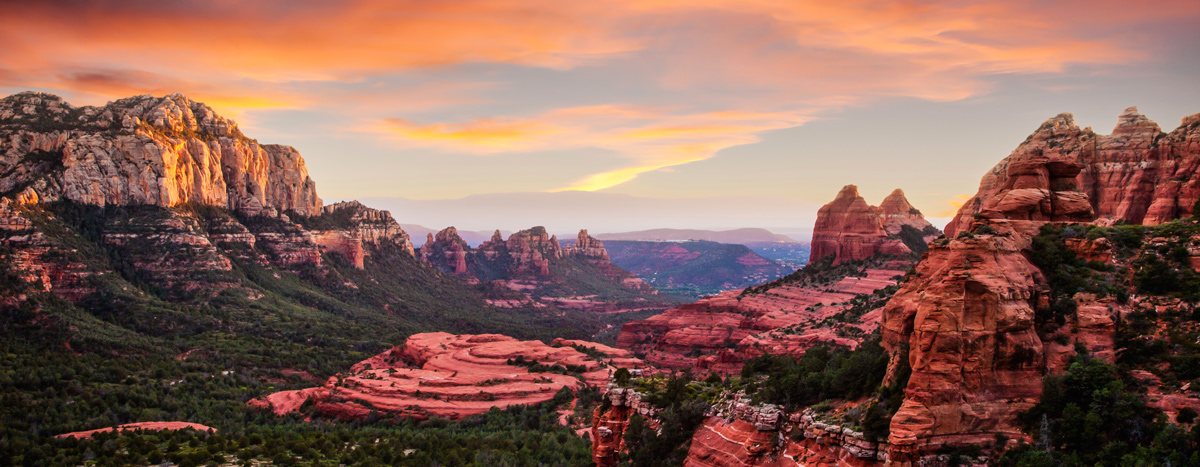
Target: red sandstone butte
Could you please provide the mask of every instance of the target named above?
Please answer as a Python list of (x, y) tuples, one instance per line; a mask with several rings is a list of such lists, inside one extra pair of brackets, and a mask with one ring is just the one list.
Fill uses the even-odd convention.
[(918, 211), (905, 199), (903, 191), (897, 189), (886, 198), (880, 207), (871, 206), (860, 196), (856, 185), (845, 185), (833, 200), (818, 210), (811, 246), (810, 264), (829, 256), (834, 256), (834, 265), (845, 261), (866, 259), (878, 253), (898, 255), (912, 252), (901, 240), (893, 237), (906, 225), (922, 230), (930, 225)]
[[(619, 367), (638, 368), (643, 363), (624, 351), (589, 342), (558, 340), (553, 346), (537, 341), (523, 341), (497, 334), (459, 335), (438, 332), (413, 335), (403, 344), (354, 365), (349, 371), (330, 378), (323, 386), (296, 391), (283, 391), (250, 401), (249, 405), (284, 414), (297, 410), (311, 400), (318, 412), (336, 418), (359, 419), (373, 412), (419, 418), (435, 416), (454, 419), (482, 413), (494, 407), (547, 402), (563, 387), (574, 388), (607, 384), (611, 372)], [(507, 364), (518, 357), (545, 365), (582, 366), (588, 370), (579, 378), (562, 374), (530, 372), (526, 367)], [(607, 355), (596, 361), (571, 345), (588, 347)]]
[(137, 422), (123, 425), (92, 430), (68, 433), (57, 435), (56, 438), (60, 438), (75, 437), (79, 439), (88, 439), (97, 433), (119, 431), (148, 430), (154, 431), (167, 430), (176, 430), (191, 429), (199, 431), (216, 432), (214, 428), (199, 424), (184, 422)]

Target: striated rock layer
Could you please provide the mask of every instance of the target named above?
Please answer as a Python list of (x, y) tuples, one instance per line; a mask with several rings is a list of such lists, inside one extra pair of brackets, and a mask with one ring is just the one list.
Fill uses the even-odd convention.
[(846, 185), (833, 200), (818, 210), (811, 246), (810, 264), (834, 255), (834, 265), (846, 261), (866, 259), (878, 253), (900, 255), (911, 253), (912, 249), (896, 236), (906, 225), (922, 231), (931, 226), (917, 210), (909, 204), (902, 191), (897, 189), (886, 198), (880, 207), (870, 206), (859, 194), (856, 185)]
[(764, 286), (752, 293), (735, 290), (704, 298), (694, 303), (681, 306), (649, 318), (625, 323), (617, 339), (617, 346), (644, 356), (648, 363), (660, 368), (734, 374), (740, 371), (743, 362), (763, 354), (786, 354), (799, 355), (816, 344), (829, 343), (854, 347), (878, 326), (879, 312), (867, 312), (849, 323), (829, 319), (845, 312), (853, 306), (852, 300), (895, 285), (912, 261), (892, 260), (861, 267), (829, 284), (782, 281)]
[(139, 96), (114, 101), (102, 107), (73, 107), (55, 95), (28, 92), (0, 98), (0, 179), (0, 193), (30, 189), (43, 201), (65, 199), (92, 205), (149, 205), (172, 207), (187, 204), (216, 206), (250, 214), (266, 211), (290, 211), (303, 215), (319, 215), (322, 204), (300, 154), (290, 146), (262, 145), (242, 135), (235, 123), (216, 114), (211, 108), (177, 93), (165, 97)]
[[(403, 344), (355, 365), (347, 372), (332, 377), (321, 387), (275, 393), (248, 403), (253, 406), (271, 410), (278, 414), (295, 411), (310, 400), (318, 412), (336, 418), (361, 419), (373, 412), (416, 418), (435, 416), (453, 419), (483, 413), (494, 407), (547, 402), (561, 389), (606, 384), (612, 371), (617, 367), (638, 368), (643, 364), (627, 352), (598, 344), (576, 341), (556, 341), (554, 346), (537, 341), (522, 341), (498, 334), (458, 335), (438, 332), (413, 335)], [(577, 376), (547, 372), (533, 372), (515, 360), (580, 371)], [(607, 356), (597, 360), (571, 346), (576, 345), (588, 347)]]
[[(1097, 222), (1108, 226), (1121, 220), (1133, 224), (1157, 225), (1170, 220), (1191, 215), (1194, 204), (1200, 197), (1200, 114), (1184, 117), (1179, 127), (1167, 134), (1162, 133), (1158, 125), (1137, 112), (1136, 106), (1123, 111), (1111, 135), (1098, 135), (1089, 128), (1079, 129), (1071, 114), (1064, 113), (1048, 120), (1009, 156), (1002, 160), (982, 178), (977, 194), (966, 202), (946, 229), (948, 236), (967, 230), (975, 216), (993, 208), (998, 194), (1013, 177), (1021, 178), (1018, 188), (1028, 189), (1049, 184), (1046, 176), (1058, 178), (1055, 174), (1026, 173), (1020, 170), (1019, 164), (1032, 158), (1041, 157), (1072, 163), (1081, 167), (1074, 180), (1081, 193), (1074, 198), (1060, 201), (1076, 203), (1085, 198)], [(1028, 213), (1028, 218), (1042, 218), (1044, 209)], [(1030, 197), (1038, 193), (1024, 192), (1014, 196)]]

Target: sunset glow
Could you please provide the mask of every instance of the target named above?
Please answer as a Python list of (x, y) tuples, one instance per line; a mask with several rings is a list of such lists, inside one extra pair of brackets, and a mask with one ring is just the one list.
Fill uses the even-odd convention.
[[(1194, 25), (1200, 17), (1200, 4), (1180, 0), (1133, 6), (1113, 1), (1066, 2), (1004, 1), (965, 2), (604, 0), (591, 2), (471, 0), (439, 2), (364, 0), (333, 2), (137, 2), (27, 2), (7, 6), (0, 24), (0, 86), (6, 94), (32, 89), (60, 94), (76, 105), (96, 104), (131, 95), (182, 92), (237, 120), (249, 136), (300, 148), (323, 192), (335, 198), (378, 197), (445, 199), (509, 192), (605, 191), (646, 197), (767, 196), (819, 204), (829, 199), (842, 184), (856, 183), (874, 199), (903, 186), (916, 206), (940, 215), (949, 213), (946, 201), (973, 190), (980, 174), (1042, 120), (1060, 112), (1075, 112), (1081, 121), (1104, 131), (1123, 107), (1137, 105), (1167, 128), (1200, 106), (1194, 52), (1180, 52), (1200, 41)], [(968, 107), (995, 139), (969, 139), (953, 114)], [(905, 136), (872, 137), (901, 126), (914, 128)], [(960, 135), (937, 136), (947, 125)]]

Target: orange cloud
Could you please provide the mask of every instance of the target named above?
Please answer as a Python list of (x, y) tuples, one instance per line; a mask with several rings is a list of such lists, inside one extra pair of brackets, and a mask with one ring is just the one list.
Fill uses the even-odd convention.
[(356, 79), (363, 74), (468, 62), (502, 62), (561, 68), (587, 63), (598, 56), (636, 50), (639, 43), (613, 34), (602, 20), (610, 17), (601, 5), (579, 2), (469, 0), (444, 2), (363, 0), (341, 2), (293, 1), (229, 2), (158, 2), (133, 0), (92, 6), (68, 2), (31, 2), (9, 5), (0, 25), (21, 51), (39, 51), (46, 63), (105, 55), (133, 63), (219, 69), (226, 73), (266, 80)]
[(553, 110), (535, 118), (499, 120), (487, 119), (461, 123), (437, 123), (421, 125), (401, 119), (387, 119), (373, 129), (389, 133), (406, 145), (432, 147), (445, 151), (489, 154), (546, 149), (601, 148), (616, 152), (629, 161), (627, 166), (590, 175), (557, 188), (552, 191), (593, 191), (609, 188), (632, 180), (641, 174), (711, 158), (725, 148), (759, 141), (758, 134), (764, 131), (799, 125), (810, 118), (799, 112), (751, 112), (729, 111), (690, 113), (665, 108), (605, 107), (591, 106)]
[(562, 130), (550, 124), (534, 121), (502, 121), (491, 119), (486, 119), (462, 123), (438, 123), (426, 125), (418, 125), (403, 119), (385, 119), (383, 129), (404, 139), (421, 143), (432, 143), (462, 150), (488, 152), (509, 151), (527, 149), (536, 144), (545, 137), (563, 132)]

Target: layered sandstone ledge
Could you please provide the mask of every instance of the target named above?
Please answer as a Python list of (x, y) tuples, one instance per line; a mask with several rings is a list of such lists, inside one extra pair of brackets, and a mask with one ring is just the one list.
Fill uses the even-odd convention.
[(780, 355), (784, 354), (799, 355), (815, 345), (825, 343), (856, 347), (863, 336), (871, 334), (878, 326), (880, 315), (878, 311), (868, 312), (855, 322), (843, 323), (827, 321), (851, 308), (852, 299), (896, 284), (912, 262), (897, 260), (883, 263), (881, 268), (864, 268), (861, 276), (847, 276), (830, 285), (783, 284), (760, 293), (743, 295), (741, 290), (729, 291), (673, 309), (647, 319), (627, 322), (618, 336), (617, 346), (644, 355), (648, 363), (659, 368), (736, 374), (745, 361), (764, 354)]
[(94, 435), (98, 433), (144, 430), (154, 431), (191, 429), (204, 432), (216, 432), (216, 429), (200, 424), (185, 422), (139, 422), (110, 427), (85, 431), (67, 433), (54, 436), (57, 438), (63, 438), (74, 437), (80, 439), (89, 439)]
[[(373, 412), (416, 418), (439, 417), (454, 419), (482, 413), (494, 407), (535, 404), (550, 401), (560, 389), (607, 384), (612, 371), (619, 367), (636, 368), (643, 364), (622, 350), (583, 341), (556, 341), (554, 346), (537, 341), (522, 341), (497, 334), (457, 335), (445, 333), (425, 333), (411, 336), (404, 344), (356, 364), (347, 372), (332, 377), (321, 387), (275, 393), (248, 403), (253, 406), (271, 410), (280, 415), (298, 410), (310, 401), (317, 412), (333, 417), (355, 419), (363, 418)], [(549, 372), (533, 372), (520, 361), (571, 370), (583, 370), (569, 375)], [(605, 355), (598, 360), (572, 347), (587, 347)]]

